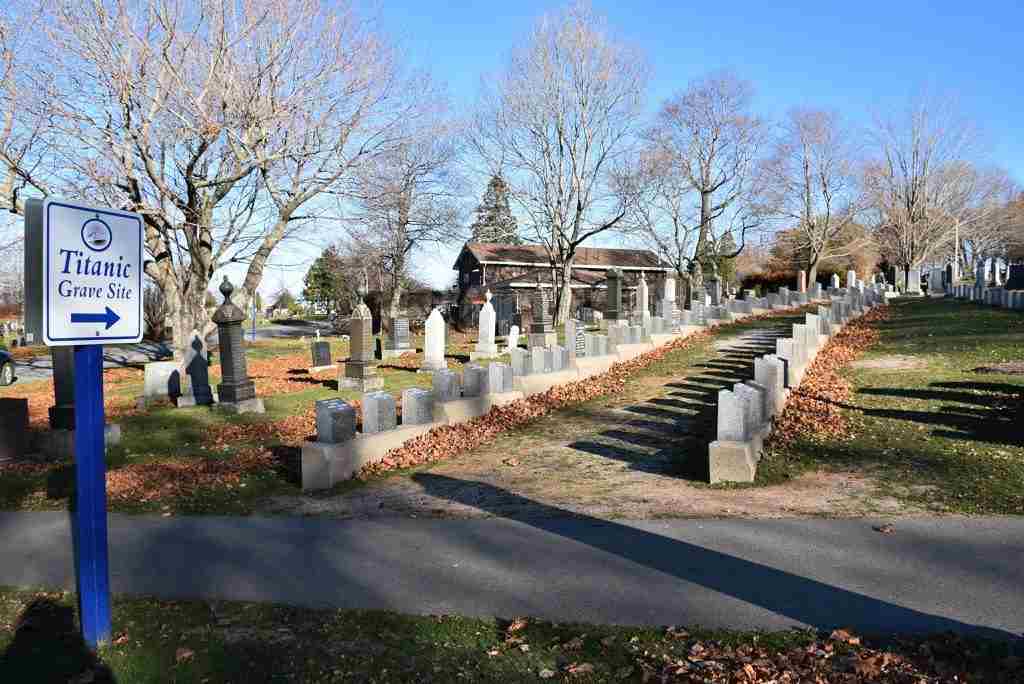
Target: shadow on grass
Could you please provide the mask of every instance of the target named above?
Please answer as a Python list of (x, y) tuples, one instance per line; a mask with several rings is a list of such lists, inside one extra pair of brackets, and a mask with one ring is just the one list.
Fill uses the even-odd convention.
[[(928, 389), (898, 388), (861, 388), (856, 393), (861, 395), (891, 397), (943, 402), (949, 402), (932, 411), (862, 407), (844, 403), (836, 403), (841, 407), (858, 411), (870, 417), (901, 420), (947, 429), (934, 431), (933, 435), (954, 439), (1024, 447), (1024, 435), (1020, 427), (1024, 422), (1024, 387), (1018, 385), (964, 381), (931, 383)], [(990, 394), (974, 394), (979, 391)]]
[[(786, 334), (781, 328), (755, 330), (717, 351), (713, 358), (689, 365), (695, 372), (663, 385), (664, 395), (614, 409), (602, 408), (597, 411), (582, 411), (580, 415), (597, 423), (614, 426), (568, 444), (571, 448), (597, 456), (627, 463), (632, 470), (665, 474), (692, 481), (706, 482), (709, 476), (707, 459), (708, 445), (717, 438), (717, 396), (719, 391), (753, 378), (753, 359), (775, 351), (775, 341)], [(632, 414), (641, 418), (623, 418)]]
[(35, 598), (21, 613), (14, 626), (14, 638), (0, 657), (0, 681), (13, 683), (20, 682), (62, 682), (77, 681), (104, 684), (116, 682), (112, 672), (106, 665), (102, 664), (84, 642), (77, 629), (73, 609), (46, 598)]

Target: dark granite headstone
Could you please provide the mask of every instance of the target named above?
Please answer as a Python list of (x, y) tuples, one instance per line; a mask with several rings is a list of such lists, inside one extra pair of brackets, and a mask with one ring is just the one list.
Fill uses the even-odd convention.
[(1010, 264), (1008, 270), (1008, 277), (1004, 288), (1007, 290), (1024, 290), (1024, 264)]
[(50, 347), (53, 368), (55, 404), (49, 408), (49, 421), (51, 429), (75, 430), (74, 395), (74, 347)]
[(538, 286), (532, 296), (531, 304), (532, 312), (532, 316), (531, 333), (538, 334), (550, 333), (554, 331), (553, 321), (549, 308), (550, 296), (546, 289)]
[(622, 271), (618, 269), (609, 269), (606, 273), (606, 282), (607, 292), (606, 303), (604, 313), (604, 320), (609, 321), (618, 320), (622, 315)]
[(409, 322), (407, 318), (392, 318), (390, 321), (390, 334), (387, 338), (385, 348), (389, 350), (407, 350), (411, 349), (411, 339), (409, 326)]
[(311, 344), (311, 349), (312, 367), (321, 367), (331, 365), (331, 354), (330, 343), (324, 340), (314, 340)]
[(16, 460), (23, 457), (27, 446), (28, 422), (28, 400), (24, 398), (0, 398), (0, 462), (10, 459)]
[(218, 326), (222, 379), (218, 389), (219, 400), (221, 404), (236, 404), (256, 399), (254, 382), (248, 377), (246, 360), (242, 337), (242, 322), (245, 318), (244, 312), (232, 303), (230, 297), (234, 289), (226, 275), (219, 289), (224, 296), (224, 302), (214, 314), (213, 320)]

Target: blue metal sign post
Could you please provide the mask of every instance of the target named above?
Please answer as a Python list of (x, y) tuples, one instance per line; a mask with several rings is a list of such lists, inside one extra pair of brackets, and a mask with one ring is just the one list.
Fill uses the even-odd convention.
[(101, 642), (110, 641), (111, 629), (107, 520), (106, 512), (103, 383), (102, 373), (103, 347), (98, 345), (75, 347), (75, 427), (74, 454), (76, 462), (76, 486), (77, 496), (74, 523), (76, 578), (80, 619), (83, 638), (88, 645), (94, 648)]
[(26, 324), (47, 346), (74, 347), (74, 377), (76, 490), (73, 520), (74, 559), (81, 629), (84, 641), (93, 648), (111, 637), (110, 589), (105, 478), (105, 426), (103, 396), (103, 345), (136, 343), (142, 340), (143, 236), (143, 222), (138, 214), (100, 207), (91, 207), (50, 199), (26, 201), (25, 222), (25, 290)]

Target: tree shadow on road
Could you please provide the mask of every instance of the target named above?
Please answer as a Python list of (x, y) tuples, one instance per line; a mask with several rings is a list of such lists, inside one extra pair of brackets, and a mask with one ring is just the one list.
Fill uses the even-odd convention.
[(867, 634), (952, 632), (1002, 640), (1019, 640), (1020, 636), (1001, 630), (967, 623), (937, 615), (929, 614), (759, 563), (627, 525), (574, 513), (522, 497), (483, 482), (461, 480), (431, 473), (417, 473), (411, 477), (429, 494), (501, 516), (503, 512), (489, 502), (516, 500), (517, 507), (536, 511), (531, 517), (516, 519), (539, 530), (577, 542), (753, 605), (824, 631), (845, 627)]

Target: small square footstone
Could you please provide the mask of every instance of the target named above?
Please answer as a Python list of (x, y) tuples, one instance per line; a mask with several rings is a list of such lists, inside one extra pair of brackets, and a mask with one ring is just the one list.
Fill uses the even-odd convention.
[(463, 397), (478, 397), (482, 394), (486, 380), (486, 370), (482, 367), (476, 364), (467, 364), (463, 370)]
[(388, 393), (381, 391), (368, 392), (362, 396), (363, 420), (363, 434), (374, 434), (395, 429), (397, 424), (396, 405), (394, 398)]
[(447, 402), (457, 400), (460, 396), (459, 376), (453, 371), (446, 369), (433, 371), (432, 384), (432, 388), (436, 400), (440, 402)]
[(355, 408), (341, 399), (318, 400), (315, 405), (317, 434), (317, 442), (337, 444), (351, 440), (355, 435), (357, 419)]
[(430, 424), (433, 419), (433, 391), (420, 388), (409, 388), (402, 391), (402, 425), (411, 425)]

